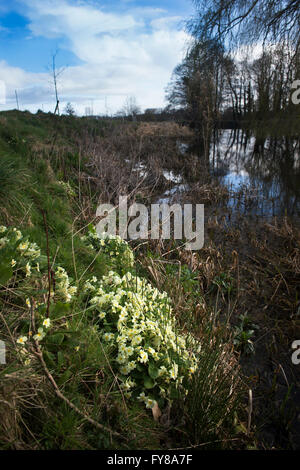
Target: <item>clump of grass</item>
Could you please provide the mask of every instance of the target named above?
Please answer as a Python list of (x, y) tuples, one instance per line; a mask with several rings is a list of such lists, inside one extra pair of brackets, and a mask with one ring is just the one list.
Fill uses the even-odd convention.
[[(183, 406), (178, 403), (179, 408), (185, 419), (185, 442), (186, 446), (192, 445), (210, 449), (223, 448), (232, 448), (231, 439), (242, 442), (235, 430), (235, 422), (240, 410), (242, 399), (245, 393), (245, 387), (242, 383), (238, 363), (233, 351), (231, 340), (226, 331), (220, 328), (208, 329), (201, 334), (201, 350), (199, 354), (199, 368), (193, 376), (189, 394), (183, 402)], [(224, 341), (227, 335), (228, 341)]]
[(19, 157), (13, 159), (12, 156), (7, 154), (0, 155), (0, 195), (1, 199), (7, 207), (7, 210), (15, 211), (18, 207), (22, 198), (22, 194), (25, 188), (28, 187), (29, 181), (29, 175), (25, 166), (21, 162)]

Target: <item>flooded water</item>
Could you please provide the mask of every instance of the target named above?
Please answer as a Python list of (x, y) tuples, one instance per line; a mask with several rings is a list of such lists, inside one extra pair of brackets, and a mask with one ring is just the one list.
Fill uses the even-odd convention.
[(261, 216), (279, 216), (286, 215), (300, 217), (300, 162), (299, 141), (293, 141), (285, 138), (277, 139), (267, 139), (259, 141), (253, 136), (248, 136), (242, 132), (224, 130), (217, 136), (211, 146), (209, 161), (211, 175), (229, 189), (231, 196), (228, 204), (234, 208), (238, 205), (239, 209), (249, 213)]
[[(197, 155), (199, 166), (204, 167), (207, 174), (207, 182), (220, 184), (227, 188), (229, 195), (227, 206), (234, 212), (235, 210), (245, 214), (262, 217), (283, 216), (287, 215), (300, 219), (300, 156), (299, 141), (283, 138), (259, 140), (239, 130), (220, 130), (213, 136), (208, 159), (203, 156), (203, 150), (194, 143), (178, 142), (178, 148), (183, 157), (190, 154)], [(176, 194), (179, 199), (181, 193), (189, 190), (189, 184), (183, 184), (183, 179), (167, 178), (175, 184), (162, 195), (158, 202), (170, 202)]]

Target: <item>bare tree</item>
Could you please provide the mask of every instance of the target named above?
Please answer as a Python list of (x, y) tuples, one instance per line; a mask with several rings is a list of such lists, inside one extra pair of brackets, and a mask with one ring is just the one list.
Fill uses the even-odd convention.
[(208, 40), (204, 41), (194, 42), (188, 51), (182, 63), (175, 68), (169, 85), (167, 89), (167, 99), (174, 108), (184, 108), (189, 114), (196, 127), (208, 119), (211, 122), (217, 119), (225, 100), (224, 94), (226, 81), (230, 68), (233, 68), (233, 61), (225, 53), (223, 46), (217, 40)]
[(135, 120), (137, 115), (141, 111), (139, 105), (138, 107), (137, 101), (135, 96), (131, 95), (132, 96), (127, 96), (127, 97), (123, 106), (119, 114), (124, 116), (131, 117), (132, 120)]
[(225, 39), (235, 45), (248, 44), (252, 44), (260, 40), (267, 41), (283, 41), (291, 43), (295, 49), (299, 49), (300, 39), (300, 0), (194, 0), (196, 11), (196, 15), (188, 24), (188, 29), (194, 36), (199, 38), (216, 36), (220, 40), (225, 41)]
[(54, 114), (60, 114), (59, 107), (58, 87), (58, 77), (62, 74), (65, 69), (66, 68), (60, 68), (58, 71), (56, 68), (56, 57), (58, 53), (58, 51), (56, 51), (52, 56), (52, 63), (51, 72), (53, 80), (54, 88), (55, 92), (56, 104), (54, 112)]
[(75, 109), (74, 108), (70, 102), (68, 102), (64, 109), (65, 114), (70, 115), (68, 116), (73, 116), (77, 113), (75, 113)]

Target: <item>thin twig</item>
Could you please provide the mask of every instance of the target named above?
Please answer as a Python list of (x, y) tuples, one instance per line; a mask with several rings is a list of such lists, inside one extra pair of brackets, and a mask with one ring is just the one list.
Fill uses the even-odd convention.
[(49, 381), (52, 385), (57, 396), (61, 399), (71, 408), (78, 414), (87, 421), (94, 426), (101, 430), (111, 434), (117, 437), (127, 440), (126, 438), (117, 432), (99, 423), (93, 419), (88, 416), (75, 405), (67, 398), (63, 394), (60, 390), (55, 380), (49, 370), (44, 360), (42, 352), (38, 343), (36, 340), (33, 340), (35, 345), (35, 349), (36, 349), (34, 353), (39, 360)]
[(249, 398), (248, 415), (248, 420), (247, 433), (248, 437), (250, 435), (251, 421), (252, 417), (253, 405), (252, 391), (253, 390), (249, 389)]
[[(117, 437), (127, 440), (124, 436), (99, 423), (93, 419), (88, 416), (75, 405), (67, 398), (63, 394), (60, 390), (55, 380), (49, 370), (45, 362), (39, 343), (33, 337), (33, 341), (35, 348), (34, 353), (39, 360), (49, 381), (52, 385), (57, 396), (65, 402), (72, 409), (91, 424), (101, 430), (109, 433)], [(33, 302), (31, 302), (31, 309), (30, 307), (32, 329), (35, 329), (35, 318), (34, 311)]]
[(51, 271), (50, 262), (49, 247), (49, 243), (48, 228), (45, 213), (43, 209), (41, 209), (41, 210), (43, 217), (45, 229), (46, 237), (47, 260), (48, 262), (48, 290), (47, 307), (47, 311), (46, 315), (48, 319), (49, 317), (50, 304), (51, 290)]

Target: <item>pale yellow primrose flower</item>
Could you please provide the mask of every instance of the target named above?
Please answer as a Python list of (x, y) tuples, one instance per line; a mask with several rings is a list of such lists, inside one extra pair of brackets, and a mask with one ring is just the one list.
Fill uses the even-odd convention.
[(27, 250), (29, 246), (28, 240), (27, 242), (26, 240), (25, 242), (20, 243), (17, 248), (19, 251), (23, 252)]
[(40, 329), (39, 327), (38, 332), (36, 335), (35, 334), (33, 338), (37, 341), (38, 341), (42, 340), (45, 336), (44, 330), (41, 327)]
[(145, 351), (141, 350), (140, 353), (138, 360), (143, 363), (146, 363), (148, 360), (148, 355)]
[(178, 365), (176, 364), (175, 363), (170, 371), (170, 377), (175, 380), (177, 378), (178, 374)]
[(29, 263), (27, 263), (25, 268), (26, 270), (26, 277), (29, 277), (31, 274), (31, 267)]
[(138, 401), (145, 401), (147, 398), (144, 392), (141, 392), (139, 396), (137, 398)]
[(22, 237), (22, 233), (18, 230), (15, 228), (12, 230), (14, 231), (16, 235), (16, 239), (17, 241), (21, 239)]
[(25, 344), (28, 339), (27, 336), (22, 336), (18, 338), (17, 343), (22, 345)]
[(45, 328), (49, 328), (51, 323), (50, 319), (48, 318), (47, 318), (43, 321), (43, 325)]
[(114, 338), (114, 334), (110, 333), (105, 333), (103, 336), (104, 340), (106, 341), (110, 341)]
[(153, 408), (156, 402), (155, 400), (148, 398), (147, 398), (145, 402), (146, 406), (146, 408)]

